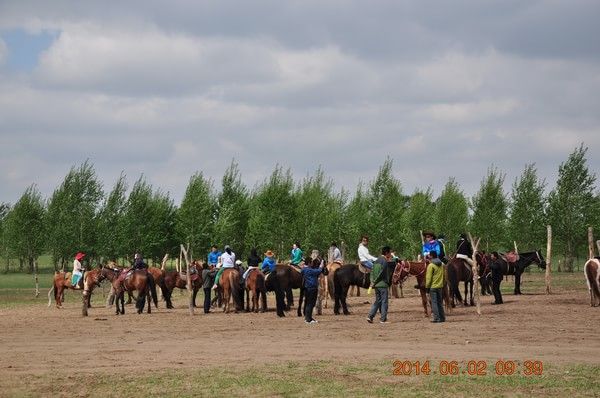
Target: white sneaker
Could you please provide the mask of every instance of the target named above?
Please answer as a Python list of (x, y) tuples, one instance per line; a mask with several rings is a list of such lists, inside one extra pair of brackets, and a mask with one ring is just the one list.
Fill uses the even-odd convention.
[(215, 283), (212, 288), (212, 290), (216, 290), (218, 287)]
[(315, 324), (319, 322), (318, 321), (314, 319), (313, 318), (310, 322), (311, 324)]

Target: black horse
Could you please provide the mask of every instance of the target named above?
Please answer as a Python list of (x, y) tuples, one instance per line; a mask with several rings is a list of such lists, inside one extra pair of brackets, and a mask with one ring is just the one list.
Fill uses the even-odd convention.
[(514, 275), (515, 279), (514, 295), (518, 295), (522, 294), (520, 289), (521, 275), (528, 266), (534, 263), (538, 265), (542, 269), (546, 269), (546, 263), (540, 250), (534, 250), (536, 251), (520, 253), (519, 258), (516, 262), (510, 263), (501, 258), (499, 262), (501, 264), (501, 268), (504, 275)]
[(345, 315), (351, 314), (348, 310), (346, 301), (348, 290), (350, 286), (356, 286), (366, 288), (370, 287), (370, 274), (361, 272), (356, 264), (347, 264), (342, 266), (334, 272), (333, 278), (334, 284), (334, 295), (335, 301), (334, 310), (334, 314), (339, 315), (340, 306), (341, 306)]
[[(278, 316), (283, 316), (283, 306), (285, 307), (285, 311), (289, 311), (293, 305), (293, 289), (300, 289), (299, 303), (298, 308), (298, 316), (302, 316), (302, 304), (304, 296), (304, 290), (302, 284), (302, 275), (297, 271), (291, 268), (291, 266), (287, 264), (276, 264), (276, 279), (271, 276), (267, 276), (265, 284), (267, 291), (274, 291), (276, 295), (277, 309)], [(287, 304), (283, 303), (283, 295), (284, 293), (287, 299)]]

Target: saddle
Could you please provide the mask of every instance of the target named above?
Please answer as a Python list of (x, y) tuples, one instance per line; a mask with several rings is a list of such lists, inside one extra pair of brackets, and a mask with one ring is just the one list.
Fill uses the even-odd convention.
[(359, 262), (357, 265), (359, 270), (360, 271), (365, 274), (367, 274), (371, 272), (371, 269), (369, 269), (365, 267)]
[(299, 273), (301, 273), (302, 265), (304, 264), (304, 260), (297, 265), (291, 264), (291, 263), (289, 264), (292, 269)]
[(129, 278), (133, 275), (134, 271), (133, 269), (122, 269), (117, 279), (119, 283), (123, 283), (125, 280)]
[[(200, 275), (196, 272), (192, 271), (191, 274), (191, 281), (193, 282), (199, 279)], [(183, 272), (179, 272), (179, 278), (182, 280), (187, 282), (187, 273)]]
[(518, 261), (520, 257), (518, 254), (512, 251), (511, 252), (505, 253), (500, 253), (501, 258), (508, 263), (514, 263)]

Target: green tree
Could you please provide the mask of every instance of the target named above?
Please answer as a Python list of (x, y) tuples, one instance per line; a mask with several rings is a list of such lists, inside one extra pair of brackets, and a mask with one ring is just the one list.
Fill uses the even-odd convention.
[(134, 252), (139, 252), (147, 258), (157, 261), (167, 252), (173, 252), (175, 227), (176, 209), (168, 195), (158, 190), (154, 193), (152, 187), (142, 176), (135, 183), (129, 195), (124, 213), (123, 222), (124, 239), (127, 250), (126, 257), (132, 262)]
[(593, 212), (594, 208), (595, 186), (596, 176), (588, 170), (586, 157), (587, 147), (581, 146), (569, 155), (568, 159), (559, 166), (559, 174), (556, 187), (551, 192), (548, 199), (548, 218), (553, 229), (553, 237), (559, 250), (562, 250), (565, 256), (565, 270), (569, 272), (573, 271), (574, 258), (578, 251), (587, 247), (587, 227), (595, 218)]
[(67, 261), (78, 251), (83, 251), (87, 253), (90, 261), (95, 255), (97, 232), (97, 212), (103, 195), (102, 186), (98, 180), (94, 169), (91, 163), (85, 161), (80, 167), (71, 169), (60, 186), (54, 192), (48, 203), (48, 210), (46, 220), (48, 249), (52, 255), (55, 266), (59, 263), (64, 267)]
[(204, 178), (202, 173), (195, 173), (190, 179), (184, 196), (176, 217), (175, 231), (179, 243), (190, 244), (190, 248), (193, 254), (198, 257), (208, 252), (212, 242), (214, 227), (215, 201), (212, 184), (212, 181)]
[(296, 203), (294, 193), (294, 182), (289, 168), (285, 172), (278, 164), (271, 176), (255, 189), (251, 197), (247, 239), (250, 247), (259, 247), (274, 250), (279, 260), (288, 259), (288, 246), (298, 238), (292, 236), (296, 213)]
[(217, 199), (216, 214), (216, 219), (214, 227), (214, 240), (220, 244), (227, 244), (231, 246), (239, 259), (246, 252), (245, 241), (245, 234), (248, 226), (249, 208), (249, 196), (247, 188), (241, 181), (241, 175), (237, 164), (233, 159), (222, 179), (222, 187)]
[(481, 184), (480, 191), (472, 198), (472, 206), (473, 214), (471, 222), (471, 228), (476, 236), (481, 238), (480, 248), (484, 249), (497, 249), (503, 247), (507, 241), (506, 230), (508, 202), (503, 191), (503, 186), (505, 175), (500, 173), (496, 168), (491, 167)]
[(33, 266), (34, 262), (43, 251), (45, 234), (44, 227), (45, 208), (43, 200), (40, 193), (34, 185), (28, 187), (21, 197), (6, 216), (5, 225), (6, 242), (11, 254), (20, 259), (20, 265), (25, 261), (28, 265), (28, 272), (33, 272)]
[[(295, 230), (294, 237), (300, 241), (305, 251), (309, 251), (313, 249), (318, 249), (322, 254), (326, 254), (327, 249), (332, 240), (337, 238), (339, 231), (338, 224), (341, 220), (339, 202), (340, 198), (333, 193), (333, 181), (326, 178), (323, 170), (319, 167), (313, 176), (306, 177), (298, 187), (296, 194), (296, 211), (298, 215), (295, 220), (294, 227)], [(304, 253), (308, 255), (311, 253)]]
[(426, 191), (416, 190), (410, 199), (408, 208), (403, 216), (403, 228), (404, 240), (406, 243), (406, 250), (402, 252), (410, 258), (421, 252), (421, 240), (420, 231), (430, 230), (434, 230), (435, 224), (435, 204), (433, 201), (431, 188), (428, 188)]
[(359, 182), (354, 195), (344, 210), (344, 217), (346, 228), (342, 230), (342, 238), (348, 249), (345, 254), (345, 260), (348, 261), (357, 259), (357, 248), (362, 235), (369, 235), (370, 231), (369, 226), (369, 198), (365, 190), (363, 183)]
[(436, 230), (440, 233), (445, 234), (447, 243), (445, 248), (448, 252), (452, 251), (454, 247), (453, 243), (457, 241), (461, 233), (466, 232), (469, 219), (468, 208), (468, 201), (464, 194), (457, 183), (454, 178), (450, 178), (446, 184), (440, 196), (436, 201), (435, 220)]
[(407, 242), (404, 238), (402, 228), (402, 217), (406, 207), (406, 198), (403, 196), (400, 181), (393, 176), (392, 168), (393, 164), (392, 160), (388, 158), (380, 168), (377, 176), (371, 183), (369, 187), (368, 198), (368, 213), (369, 217), (368, 221), (370, 240), (370, 251), (374, 253), (379, 253), (380, 248), (385, 245), (389, 245), (393, 249), (398, 251), (405, 250)]
[(124, 243), (124, 232), (123, 230), (125, 222), (124, 217), (126, 209), (126, 195), (127, 185), (124, 174), (121, 174), (108, 196), (105, 200), (99, 212), (98, 219), (98, 243), (97, 241), (98, 254), (109, 260), (117, 261), (118, 257), (124, 257), (127, 253), (127, 248)]
[(510, 241), (516, 241), (523, 250), (533, 250), (541, 248), (546, 239), (546, 230), (545, 209), (546, 201), (544, 193), (545, 189), (545, 181), (541, 181), (537, 175), (537, 171), (534, 164), (528, 164), (520, 177), (514, 181), (512, 188), (510, 210), (510, 214), (508, 222), (510, 237)]
[(6, 217), (11, 209), (10, 205), (6, 203), (0, 203), (0, 256), (4, 257), (6, 261), (5, 266), (5, 272), (9, 271), (10, 262), (10, 258), (9, 249), (6, 239), (5, 226)]

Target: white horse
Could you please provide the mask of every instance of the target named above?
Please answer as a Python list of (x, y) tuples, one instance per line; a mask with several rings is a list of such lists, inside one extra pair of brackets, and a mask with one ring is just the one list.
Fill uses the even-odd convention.
[(592, 258), (587, 261), (584, 266), (584, 272), (586, 280), (590, 294), (590, 303), (592, 307), (600, 306), (600, 262), (597, 258)]

